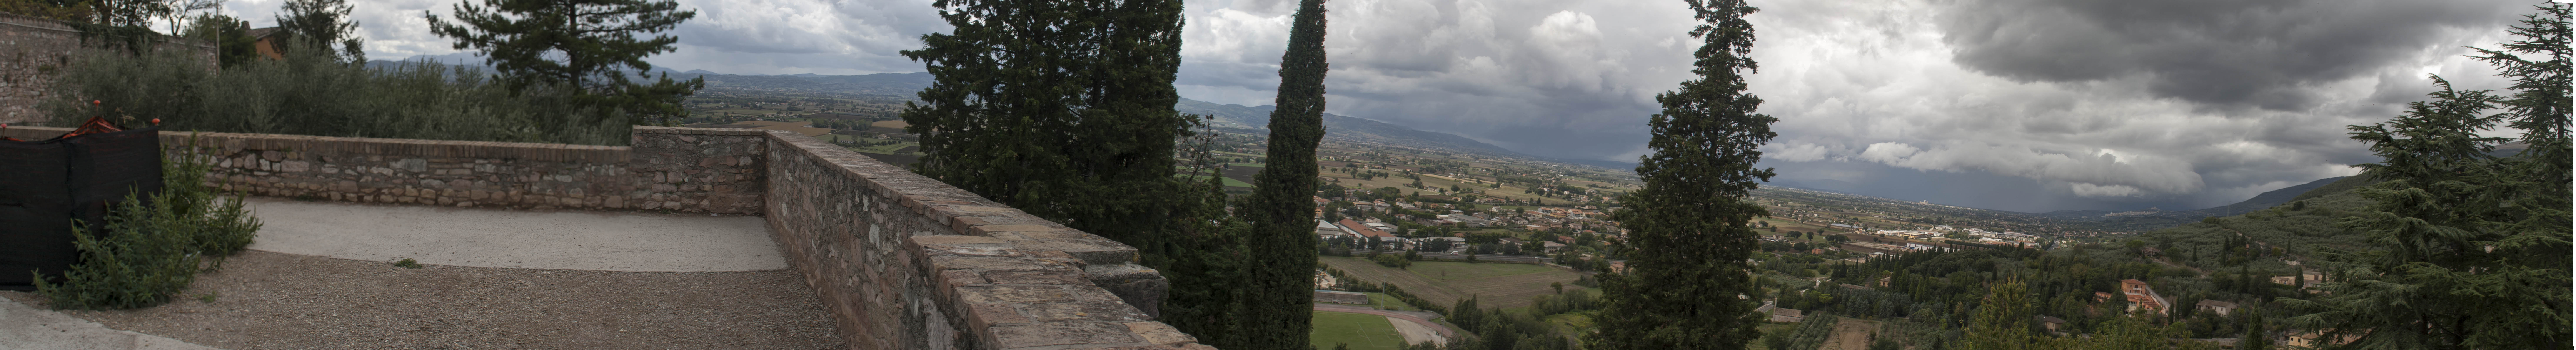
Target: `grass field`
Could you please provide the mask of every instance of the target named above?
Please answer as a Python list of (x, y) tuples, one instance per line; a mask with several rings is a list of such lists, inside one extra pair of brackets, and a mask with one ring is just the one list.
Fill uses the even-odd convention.
[[(1252, 185), (1246, 182), (1229, 177), (1222, 179), (1224, 186), (1235, 187), (1253, 187)], [(1207, 175), (1184, 175), (1192, 178), (1193, 179), (1204, 179), (1208, 177)]]
[(1378, 292), (1366, 292), (1374, 306), (1382, 307), (1395, 306), (1397, 311), (1421, 311), (1420, 309), (1386, 294)]
[(1570, 285), (1581, 276), (1568, 270), (1533, 264), (1448, 262), (1430, 261), (1416, 262), (1409, 270), (1384, 267), (1357, 257), (1319, 257), (1321, 261), (1358, 279), (1378, 283), (1392, 283), (1433, 303), (1448, 307), (1460, 299), (1477, 296), (1481, 307), (1527, 307), (1532, 296), (1557, 293), (1548, 285), (1552, 282), (1566, 283), (1569, 291), (1582, 288)]
[(1314, 347), (1322, 349), (1331, 349), (1337, 344), (1348, 344), (1351, 350), (1400, 350), (1404, 344), (1401, 335), (1397, 334), (1389, 319), (1383, 316), (1352, 313), (1330, 312), (1314, 312), (1312, 321), (1313, 329), (1309, 339)]

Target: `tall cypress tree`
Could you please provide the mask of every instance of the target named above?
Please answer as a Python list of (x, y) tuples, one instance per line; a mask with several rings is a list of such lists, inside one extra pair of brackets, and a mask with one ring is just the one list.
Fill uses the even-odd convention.
[(1271, 114), (1267, 165), (1256, 176), (1256, 191), (1247, 207), (1240, 210), (1255, 227), (1247, 248), (1256, 261), (1248, 275), (1252, 289), (1245, 300), (1244, 349), (1309, 349), (1309, 340), (1314, 267), (1317, 262), (1313, 225), (1315, 210), (1311, 198), (1316, 190), (1318, 172), (1315, 151), (1324, 133), (1321, 116), (1325, 107), (1323, 82), (1328, 66), (1323, 45), (1325, 34), (1324, 0), (1302, 0), (1293, 20), (1292, 31), (1279, 73), (1281, 80), (1275, 99), (1277, 109)]
[(1198, 121), (1173, 111), (1179, 97), (1171, 84), (1178, 71), (1182, 4), (1179, 0), (1079, 1), (1003, 0), (945, 0), (934, 3), (955, 30), (921, 36), (926, 47), (901, 53), (924, 64), (935, 80), (902, 114), (928, 154), (913, 166), (916, 172), (1039, 216), (1137, 247), (1146, 255), (1163, 253), (1155, 238), (1178, 227), (1175, 218), (1191, 211), (1184, 184), (1174, 178), (1176, 144)]
[(1755, 31), (1744, 17), (1758, 10), (1741, 0), (1685, 0), (1702, 23), (1688, 33), (1705, 41), (1694, 53), (1696, 79), (1683, 82), (1678, 90), (1656, 96), (1664, 111), (1650, 118), (1652, 154), (1642, 158), (1637, 170), (1646, 185), (1619, 199), (1624, 207), (1612, 216), (1631, 232), (1626, 272), (1602, 275), (1605, 308), (1596, 318), (1598, 332), (1586, 336), (1591, 349), (1742, 349), (1759, 335), (1754, 328), (1760, 316), (1752, 312), (1760, 292), (1749, 279), (1747, 259), (1756, 247), (1755, 234), (1747, 222), (1768, 212), (1745, 199), (1750, 191), (1775, 174), (1771, 169), (1753, 167), (1762, 154), (1755, 149), (1777, 136), (1768, 127), (1778, 119), (1755, 112), (1762, 100), (1747, 93), (1743, 75), (1758, 69), (1750, 57)]

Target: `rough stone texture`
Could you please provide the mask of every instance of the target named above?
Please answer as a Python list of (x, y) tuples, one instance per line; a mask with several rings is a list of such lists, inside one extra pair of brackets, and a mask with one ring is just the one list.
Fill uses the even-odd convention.
[[(51, 80), (76, 62), (75, 52), (82, 46), (80, 31), (57, 21), (11, 14), (0, 13), (0, 123), (21, 124), (45, 121), (48, 117), (40, 102), (51, 97)], [(162, 48), (191, 48), (201, 53), (211, 67), (215, 63), (215, 47), (201, 43), (164, 42)]]
[[(665, 210), (677, 212), (740, 214), (758, 214), (763, 172), (758, 164), (765, 142), (761, 133), (724, 129), (636, 127), (632, 146), (597, 146), (533, 143), (335, 137), (264, 134), (163, 132), (163, 146), (182, 149), (193, 143), (217, 166), (208, 178), (210, 184), (255, 195), (345, 202), (526, 209)], [(10, 127), (2, 135), (33, 140), (51, 138), (70, 129), (41, 127)]]
[[(1210, 349), (1152, 318), (1169, 283), (1154, 270), (1137, 265), (1135, 248), (1033, 216), (937, 181), (800, 134), (769, 130), (637, 127), (631, 147), (223, 133), (200, 133), (196, 138), (220, 168), (208, 180), (261, 195), (352, 202), (541, 209), (609, 209), (756, 214), (764, 216), (782, 251), (814, 290), (853, 349)], [(11, 128), (0, 134), (27, 139), (50, 138), (67, 128)], [(164, 133), (164, 147), (187, 147), (189, 133)]]
[(1134, 264), (1134, 248), (1038, 218), (937, 181), (802, 135), (771, 130), (765, 212), (791, 262), (807, 276), (855, 349), (944, 349), (1207, 348), (1132, 305), (1158, 305), (1167, 284), (1155, 271)]

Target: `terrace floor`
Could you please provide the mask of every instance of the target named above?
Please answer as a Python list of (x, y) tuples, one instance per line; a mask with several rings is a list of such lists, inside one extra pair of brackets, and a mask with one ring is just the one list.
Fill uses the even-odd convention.
[[(115, 311), (47, 311), (34, 293), (0, 292), (0, 349), (300, 349), (323, 348), (519, 349), (582, 348), (651, 349), (844, 349), (832, 322), (799, 273), (788, 269), (763, 221), (758, 217), (566, 211), (524, 211), (323, 203), (253, 197), (253, 210), (266, 224), (251, 250), (228, 260), (219, 271), (205, 273), (176, 300), (158, 307)], [(396, 267), (390, 262), (408, 257), (426, 266), (417, 269)]]

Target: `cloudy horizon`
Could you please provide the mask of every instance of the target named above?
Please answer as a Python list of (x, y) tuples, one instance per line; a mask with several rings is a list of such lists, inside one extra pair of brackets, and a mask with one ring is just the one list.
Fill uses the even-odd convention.
[[(1754, 0), (1759, 73), (1750, 77), (1751, 92), (1767, 100), (1760, 111), (1781, 118), (1765, 158), (1785, 182), (1847, 182), (1855, 194), (2003, 210), (2202, 208), (2240, 201), (2261, 192), (2358, 172), (2348, 165), (2376, 161), (2361, 144), (2345, 139), (2343, 126), (2385, 120), (2433, 88), (2424, 74), (2438, 74), (2470, 90), (2505, 86), (2465, 46), (2494, 47), (2506, 25), (2539, 2), (2370, 0), (2184, 1), (2153, 4), (2105, 0), (1942, 0), (1802, 1)], [(1329, 2), (1328, 112), (1459, 135), (1537, 156), (1628, 161), (1644, 153), (1645, 118), (1659, 110), (1652, 97), (1689, 78), (1692, 20), (1681, 1), (1345, 0)], [(919, 35), (947, 30), (927, 0), (686, 0), (700, 15), (676, 29), (678, 51), (649, 59), (659, 67), (737, 74), (857, 74), (922, 71), (895, 51), (919, 47)], [(1185, 98), (1226, 104), (1269, 105), (1294, 0), (1190, 0), (1179, 87)], [(444, 39), (428, 34), (423, 12), (444, 15), (456, 0), (393, 0), (355, 4), (370, 57), (384, 59), (457, 53)], [(223, 11), (265, 27), (282, 0), (234, 0)]]

